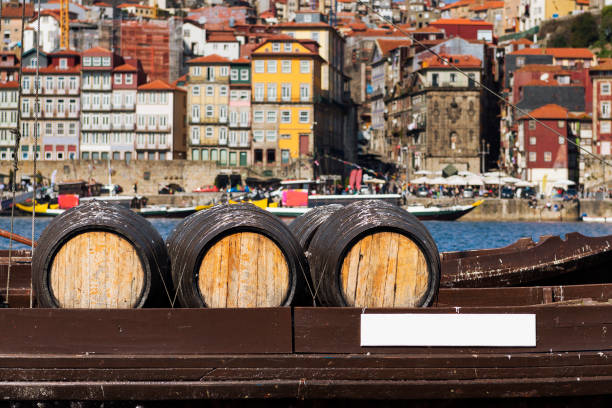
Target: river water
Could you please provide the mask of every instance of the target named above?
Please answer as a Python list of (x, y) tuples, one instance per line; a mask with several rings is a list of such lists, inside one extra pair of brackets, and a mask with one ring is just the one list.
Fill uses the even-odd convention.
[[(612, 223), (554, 222), (458, 222), (426, 221), (424, 223), (431, 233), (441, 252), (474, 249), (494, 248), (507, 245), (522, 237), (531, 237), (535, 242), (543, 235), (563, 235), (567, 233), (576, 231), (588, 236), (600, 236), (612, 234)], [(31, 237), (31, 217), (15, 217), (13, 232), (26, 237)], [(152, 224), (157, 228), (163, 238), (167, 237), (180, 219), (151, 219)], [(45, 227), (49, 224), (51, 218), (36, 218), (35, 238), (37, 238)], [(10, 217), (0, 217), (0, 229), (10, 230)], [(0, 238), (0, 249), (7, 249), (10, 243), (7, 239)], [(27, 248), (23, 244), (14, 243), (13, 248)]]

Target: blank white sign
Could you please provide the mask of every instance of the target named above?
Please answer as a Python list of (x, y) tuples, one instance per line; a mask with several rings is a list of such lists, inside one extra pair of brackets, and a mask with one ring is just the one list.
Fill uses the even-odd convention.
[(524, 347), (536, 347), (536, 318), (535, 314), (361, 314), (361, 346), (451, 346)]

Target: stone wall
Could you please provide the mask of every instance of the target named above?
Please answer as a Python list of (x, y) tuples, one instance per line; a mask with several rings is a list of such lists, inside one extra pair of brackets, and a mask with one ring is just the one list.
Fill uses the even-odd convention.
[[(138, 182), (138, 194), (148, 195), (157, 194), (159, 188), (170, 183), (175, 183), (181, 186), (188, 192), (205, 185), (212, 185), (217, 174), (222, 172), (229, 173), (242, 174), (244, 180), (246, 176), (246, 169), (238, 169), (230, 170), (211, 164), (182, 160), (160, 161), (110, 161), (112, 183), (122, 186), (126, 193), (133, 194), (133, 185)], [(71, 180), (87, 180), (92, 179), (103, 184), (108, 184), (108, 163), (104, 161), (90, 161), (77, 160), (73, 161), (41, 161), (37, 163), (37, 168), (44, 177), (50, 179), (53, 171), (57, 169), (56, 182)], [(27, 161), (19, 164), (18, 180), (22, 179), (19, 175), (31, 175), (33, 171), (33, 162)], [(5, 161), (0, 164), (0, 174), (8, 175), (13, 162)]]
[(546, 202), (541, 200), (538, 204), (536, 208), (530, 208), (528, 204), (528, 200), (518, 199), (487, 199), (477, 208), (460, 219), (462, 221), (578, 221), (580, 214), (580, 208), (577, 203), (557, 201), (551, 201), (552, 206), (557, 205), (563, 208), (559, 211), (555, 211), (546, 207)]

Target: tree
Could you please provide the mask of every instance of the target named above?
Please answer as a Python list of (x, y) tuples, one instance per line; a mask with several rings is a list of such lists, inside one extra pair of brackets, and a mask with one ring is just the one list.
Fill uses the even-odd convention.
[(570, 30), (570, 39), (569, 43), (571, 47), (588, 47), (598, 40), (599, 36), (597, 22), (594, 16), (590, 13), (582, 13), (573, 20)]

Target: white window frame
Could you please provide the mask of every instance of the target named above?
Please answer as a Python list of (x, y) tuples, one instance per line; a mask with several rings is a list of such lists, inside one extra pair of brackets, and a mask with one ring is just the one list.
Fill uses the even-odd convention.
[(291, 65), (292, 61), (290, 60), (282, 60), (281, 63), (281, 72), (284, 73), (291, 73)]

